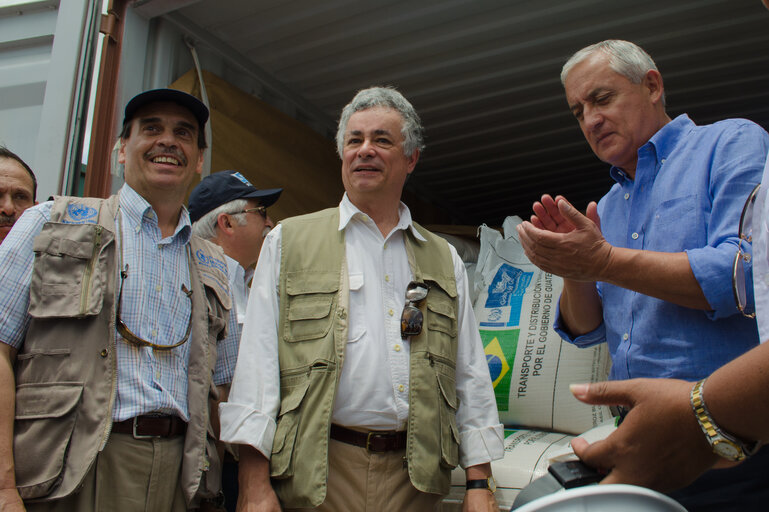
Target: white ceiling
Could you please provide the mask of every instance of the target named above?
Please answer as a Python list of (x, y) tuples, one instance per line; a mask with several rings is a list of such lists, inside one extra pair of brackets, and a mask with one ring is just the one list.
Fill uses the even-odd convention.
[(544, 193), (562, 193), (582, 209), (589, 200), (598, 199), (611, 185), (607, 167), (593, 156), (565, 104), (559, 77), (561, 65), (578, 48), (608, 38), (628, 39), (643, 46), (657, 62), (666, 84), (668, 110), (672, 117), (686, 111), (698, 124), (728, 117), (747, 117), (769, 128), (769, 13), (758, 0), (497, 0), (413, 0), (409, 1), (319, 0), (147, 0), (133, 4), (146, 15), (166, 14), (178, 22), (200, 26), (275, 81), (269, 85), (307, 107), (297, 116), (331, 134), (340, 109), (358, 89), (377, 84), (396, 85), (420, 112), (426, 131), (427, 148), (408, 187), (449, 213), (454, 222), (464, 224), (499, 224), (508, 214), (529, 215), (531, 203)]

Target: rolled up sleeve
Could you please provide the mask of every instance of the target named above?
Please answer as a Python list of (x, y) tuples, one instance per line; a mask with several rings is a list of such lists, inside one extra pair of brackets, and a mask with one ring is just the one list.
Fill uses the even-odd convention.
[(261, 452), (265, 457), (270, 458), (276, 425), (275, 419), (280, 405), (280, 381), (277, 337), (279, 314), (277, 279), (280, 266), (280, 225), (265, 239), (253, 279), (241, 337), (238, 357), (228, 401), (220, 404), (221, 440), (225, 442), (250, 445)]

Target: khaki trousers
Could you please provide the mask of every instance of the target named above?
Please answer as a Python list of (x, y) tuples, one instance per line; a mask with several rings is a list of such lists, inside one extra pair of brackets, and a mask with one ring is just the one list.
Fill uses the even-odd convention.
[(287, 512), (291, 511), (298, 512), (312, 510), (323, 512), (385, 512), (402, 511), (425, 512), (433, 511), (443, 496), (419, 492), (411, 483), (403, 461), (405, 450), (382, 453), (370, 453), (364, 448), (337, 441), (332, 439), (329, 445), (329, 470), (326, 500), (317, 509), (283, 509)]
[(113, 433), (103, 451), (99, 453), (92, 467), (86, 475), (81, 489), (73, 495), (56, 501), (24, 504), (28, 512), (179, 512), (188, 510), (180, 484), (180, 476), (184, 436), (135, 440), (131, 435)]

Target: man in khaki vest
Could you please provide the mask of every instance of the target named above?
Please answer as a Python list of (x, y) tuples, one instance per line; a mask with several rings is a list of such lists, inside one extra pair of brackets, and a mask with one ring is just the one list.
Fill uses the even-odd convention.
[(0, 310), (4, 311), (0, 327), (0, 510), (13, 511), (182, 511), (218, 496), (220, 481), (219, 466), (209, 419), (209, 403), (217, 400), (216, 386), (229, 384), (237, 355), (237, 338), (223, 253), (218, 247), (191, 234), (190, 220), (183, 204), (188, 188), (201, 170), (206, 142), (203, 133), (209, 110), (194, 97), (179, 91), (160, 89), (137, 94), (126, 106), (118, 160), (125, 165), (125, 185), (110, 199), (61, 197), (26, 210), (0, 248)]
[(423, 144), (421, 121), (410, 103), (393, 88), (373, 88), (360, 91), (342, 112), (337, 137), (345, 193), (338, 207), (283, 221), (265, 240), (255, 273), (241, 341), (241, 349), (229, 401), (220, 407), (223, 440), (241, 445), (239, 510), (317, 509), (326, 511), (431, 510), (449, 490), (451, 469), (460, 464), (466, 469), (468, 488), (465, 499), (466, 510), (497, 510), (490, 462), (503, 456), (503, 430), (499, 421), (487, 364), (470, 302), (465, 269), (454, 248), (412, 221), (409, 209), (399, 200), (406, 179), (416, 166)]

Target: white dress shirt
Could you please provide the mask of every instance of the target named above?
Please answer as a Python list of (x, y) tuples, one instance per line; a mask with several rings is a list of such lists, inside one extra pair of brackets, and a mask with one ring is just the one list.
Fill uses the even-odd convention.
[(233, 311), (236, 313), (238, 327), (242, 329), (244, 321), (248, 297), (248, 290), (246, 283), (248, 277), (245, 269), (235, 260), (225, 254), (229, 283), (234, 305)]
[(752, 229), (753, 237), (752, 249), (753, 257), (753, 282), (756, 312), (760, 340), (761, 344), (769, 339), (769, 202), (766, 197), (769, 192), (769, 155), (764, 170), (761, 185), (753, 211), (753, 225)]
[[(375, 223), (351, 203), (345, 194), (340, 204), (340, 230), (344, 230), (350, 289), (348, 342), (331, 420), (337, 424), (374, 430), (404, 430), (408, 414), (409, 380), (409, 341), (402, 340), (400, 334), (400, 316), (405, 303), (405, 290), (412, 277), (405, 250), (404, 233), (409, 228), (417, 238), (422, 238), (413, 226), (409, 209), (401, 202), (399, 223), (387, 237), (383, 237)], [(278, 294), (282, 226), (277, 226), (266, 238), (254, 276), (243, 329), (239, 356), (228, 402), (220, 405), (221, 439), (228, 442), (251, 445), (269, 458), (271, 451), (280, 399), (278, 348), (279, 299)], [(496, 460), (503, 457), (503, 428), (500, 424), (486, 359), (470, 301), (465, 268), (454, 247), (450, 246), (459, 296), (457, 370), (457, 393), (460, 404), (457, 414), (457, 423), (460, 433), (460, 463), (464, 467)]]

